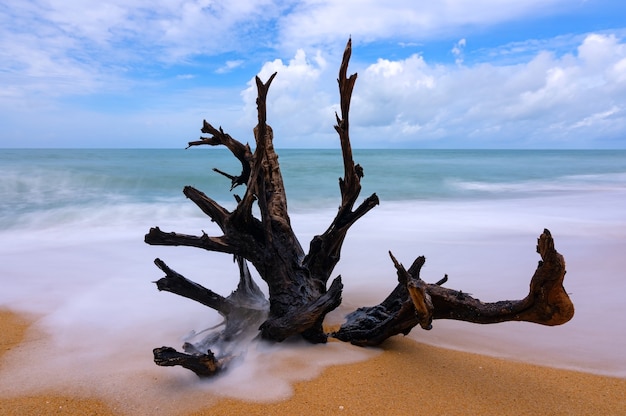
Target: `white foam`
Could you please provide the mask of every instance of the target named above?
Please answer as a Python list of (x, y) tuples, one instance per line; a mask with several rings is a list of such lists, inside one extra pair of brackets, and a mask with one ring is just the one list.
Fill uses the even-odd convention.
[[(204, 398), (196, 403), (200, 405), (220, 395), (256, 400), (276, 400), (289, 396), (294, 380), (313, 377), (328, 365), (366, 359), (376, 352), (336, 342), (315, 346), (290, 343), (271, 346), (251, 344), (244, 362), (216, 381), (200, 382), (187, 370), (154, 366), (151, 349), (164, 345), (179, 347), (186, 333), (218, 324), (219, 314), (189, 300), (165, 292), (159, 293), (152, 282), (163, 275), (151, 262), (157, 256), (189, 278), (227, 296), (237, 285), (237, 270), (230, 256), (186, 247), (156, 247), (143, 244), (143, 235), (155, 224), (166, 230), (199, 234), (201, 229), (215, 235), (218, 229), (193, 208), (157, 204), (102, 206), (81, 217), (59, 223), (23, 222), (21, 226), (0, 232), (1, 276), (0, 306), (38, 315), (29, 342), (7, 354), (0, 389), (8, 395), (53, 388), (105, 396), (129, 412), (169, 408), (173, 399), (196, 394)], [(566, 286), (576, 306), (576, 317), (569, 323), (556, 329), (517, 323), (488, 326), (436, 321), (430, 333), (414, 329), (411, 336), (428, 343), (521, 359), (533, 362), (626, 377), (624, 302), (626, 259), (626, 219), (621, 206), (625, 194), (597, 192), (593, 198), (568, 196), (496, 201), (383, 203), (355, 224), (347, 237), (336, 274), (342, 274), (345, 287), (341, 312), (380, 302), (395, 285), (395, 271), (386, 251), (390, 250), (407, 266), (420, 254), (428, 258), (421, 277), (432, 282), (447, 274), (451, 277), (447, 286), (464, 290), (486, 301), (524, 297), (539, 257), (535, 252), (536, 239), (544, 227), (551, 229), (558, 249), (568, 260)], [(335, 212), (330, 209), (316, 212), (303, 211), (292, 214), (292, 221), (305, 249), (312, 236), (325, 230)]]

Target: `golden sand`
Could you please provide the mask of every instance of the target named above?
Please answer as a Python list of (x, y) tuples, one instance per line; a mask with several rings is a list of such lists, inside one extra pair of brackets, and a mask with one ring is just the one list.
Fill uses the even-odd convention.
[[(397, 414), (452, 415), (626, 415), (626, 379), (614, 378), (508, 361), (480, 355), (447, 350), (426, 345), (404, 338), (396, 337), (385, 344), (383, 353), (365, 362), (331, 367), (313, 380), (296, 383), (293, 396), (284, 401), (272, 403), (254, 403), (224, 398), (213, 405), (185, 415), (393, 415)], [(119, 415), (105, 397), (96, 398), (68, 397), (59, 392), (51, 391), (49, 393), (7, 398), (0, 393), (0, 415)], [(28, 319), (7, 311), (0, 311), (0, 360), (7, 351), (20, 346), (29, 323)], [(0, 364), (0, 377), (11, 377), (3, 370)]]

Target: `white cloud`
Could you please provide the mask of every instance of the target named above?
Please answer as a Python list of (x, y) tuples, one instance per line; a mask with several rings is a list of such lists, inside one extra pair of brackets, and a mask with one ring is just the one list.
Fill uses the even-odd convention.
[(616, 84), (621, 85), (626, 85), (626, 58), (624, 58), (613, 64), (611, 68), (607, 72), (607, 77)]
[(346, 0), (342, 1), (324, 0), (305, 0), (300, 2), (291, 14), (282, 19), (281, 24), (283, 42), (290, 45), (325, 45), (341, 43), (348, 35), (365, 42), (373, 40), (400, 38), (407, 40), (423, 41), (437, 36), (455, 34), (471, 25), (491, 25), (508, 21), (531, 15), (541, 15), (549, 13), (560, 5), (565, 6), (570, 4), (563, 0), (524, 0), (512, 2), (505, 0), (451, 0), (443, 2), (434, 1), (416, 2), (412, 0), (398, 0), (391, 2), (383, 2), (375, 0)]
[[(339, 49), (350, 33), (361, 42), (394, 38), (405, 43), (419, 41), (469, 25), (490, 25), (533, 13), (538, 14), (566, 0), (526, 0), (503, 4), (502, 0), (427, 2), (416, 3), (411, 0), (401, 0), (389, 3), (371, 0), (348, 0), (340, 2), (328, 0), (283, 1), (261, 0), (109, 0), (98, 2), (88, 2), (77, 0), (4, 0), (4, 13), (0, 13), (0, 49), (19, 44), (24, 53), (15, 55), (7, 54), (5, 64), (28, 66), (33, 63), (23, 55), (37, 54), (62, 67), (86, 65), (99, 69), (139, 64), (146, 60), (170, 63), (183, 62), (191, 57), (233, 51), (249, 54), (259, 47), (273, 47), (279, 44), (291, 55), (298, 47), (310, 51), (309, 45), (332, 45), (330, 49)], [(30, 37), (28, 42), (20, 43), (20, 37)]]
[(584, 127), (588, 127), (597, 126), (601, 123), (610, 122), (611, 116), (619, 114), (624, 113), (623, 109), (616, 106), (614, 106), (607, 111), (592, 114), (577, 122), (572, 125), (572, 129)]
[[(259, 74), (265, 81), (273, 71), (279, 71), (269, 94), (269, 119), (277, 135), (277, 146), (335, 146), (337, 140), (332, 126), (338, 102), (336, 78), (340, 53), (350, 33), (355, 40), (353, 66), (360, 74), (352, 104), (353, 140), (356, 146), (384, 146), (387, 139), (401, 145), (431, 145), (470, 146), (474, 143), (497, 146), (540, 145), (549, 137), (581, 145), (625, 131), (624, 112), (626, 97), (626, 45), (622, 40), (623, 32), (563, 35), (548, 39), (529, 39), (486, 50), (473, 50), (472, 27), (485, 28), (530, 16), (548, 15), (570, 3), (563, 0), (528, 0), (512, 2), (503, 0), (451, 0), (443, 2), (352, 0), (280, 0), (107, 0), (96, 4), (78, 0), (4, 0), (0, 15), (0, 104), (5, 125), (17, 126), (14, 115), (30, 120), (39, 111), (70, 115), (78, 108), (67, 103), (77, 98), (92, 99), (97, 108), (103, 95), (115, 102), (101, 119), (114, 115), (122, 126), (126, 116), (131, 126), (138, 124), (116, 105), (146, 94), (133, 113), (148, 112), (180, 121), (193, 112), (167, 103), (188, 97), (190, 107), (204, 101), (195, 99), (194, 82), (181, 91), (166, 88), (168, 80), (189, 78), (188, 73), (200, 73), (212, 56), (228, 52), (228, 60), (217, 70), (211, 61), (211, 71), (224, 75), (243, 64), (251, 68), (250, 56), (260, 63), (263, 56), (294, 56), (289, 62), (279, 58), (263, 64)], [(457, 65), (434, 64), (418, 54), (403, 58), (360, 53), (370, 41), (422, 45), (439, 36), (453, 43), (452, 55)], [(252, 82), (242, 94), (201, 108), (217, 124), (225, 119), (239, 131), (249, 131), (256, 121), (255, 88)], [(226, 75), (209, 80), (214, 91)]]
[(242, 60), (228, 60), (230, 61), (226, 61), (224, 65), (216, 70), (216, 73), (221, 73), (219, 74), (227, 73), (242, 65), (245, 62)]
[(75, 92), (89, 93), (99, 86), (106, 91), (112, 86), (105, 81), (122, 82), (129, 70), (157, 65), (163, 66), (185, 62), (191, 57), (203, 54), (213, 55), (234, 50), (241, 51), (252, 50), (257, 42), (263, 42), (263, 36), (274, 36), (273, 32), (259, 33), (258, 25), (275, 18), (279, 12), (270, 0), (213, 1), (205, 0), (109, 0), (101, 2), (88, 2), (77, 0), (6, 0), (0, 13), (0, 67), (16, 88), (24, 88), (23, 96), (35, 91), (54, 96)]
[[(613, 37), (593, 34), (588, 36), (580, 46), (578, 55), (555, 56), (542, 52), (529, 62), (523, 64), (500, 66), (484, 64), (463, 68), (420, 65), (418, 69), (398, 71), (396, 78), (375, 77), (376, 71), (369, 72), (358, 93), (364, 101), (374, 103), (382, 97), (385, 105), (379, 107), (379, 111), (388, 114), (380, 127), (408, 143), (419, 139), (414, 136), (402, 136), (403, 124), (396, 125), (388, 122), (395, 114), (404, 114), (405, 121), (425, 125), (420, 131), (421, 140), (435, 140), (441, 137), (454, 138), (457, 143), (469, 145), (483, 141), (494, 144), (543, 146), (550, 138), (570, 140), (572, 144), (589, 143), (615, 132), (614, 127), (623, 125), (626, 115), (619, 104), (626, 102), (626, 92), (623, 78), (614, 75), (626, 55), (625, 46)], [(425, 88), (419, 81), (432, 76), (434, 88)], [(415, 58), (399, 62), (405, 68), (414, 67)], [(554, 129), (558, 125), (578, 126), (576, 133), (568, 128)], [(372, 120), (373, 118), (362, 115), (363, 119)], [(591, 54), (586, 51), (591, 46)], [(413, 114), (409, 120), (407, 114)]]
[[(333, 45), (322, 50), (340, 50), (350, 33), (360, 42), (396, 37), (406, 42), (419, 41), (451, 28), (468, 24), (490, 24), (532, 13), (540, 13), (546, 6), (563, 0), (528, 0), (502, 6), (502, 0), (458, 1), (416, 3), (411, 0), (402, 0), (387, 4), (371, 0), (328, 1), (322, 0), (299, 1), (245, 0), (108, 0), (94, 3), (77, 0), (5, 0), (0, 15), (0, 64), (15, 88), (36, 89), (43, 94), (57, 95), (79, 91), (87, 93), (99, 88), (110, 91), (112, 83), (122, 82), (133, 69), (157, 63), (167, 65), (185, 62), (193, 57), (235, 51), (248, 55), (259, 48), (271, 48), (280, 43), (289, 55), (301, 47), (309, 53), (316, 50), (308, 45)], [(227, 71), (241, 59), (234, 59), (219, 71)]]
[[(314, 147), (320, 144), (313, 141), (303, 141), (303, 137), (334, 132), (332, 125), (334, 112), (332, 91), (336, 84), (329, 75), (327, 62), (319, 51), (310, 59), (301, 48), (296, 53), (293, 59), (286, 63), (279, 59), (274, 60), (263, 65), (258, 76), (265, 83), (274, 72), (278, 73), (272, 83), (267, 101), (268, 115), (268, 122), (273, 128), (277, 142), (284, 146), (305, 146)], [(242, 94), (245, 104), (244, 116), (241, 120), (241, 124), (251, 129), (257, 123), (256, 100), (257, 92), (255, 83), (253, 79), (248, 83), (248, 87)]]
[[(131, 113), (152, 111), (157, 102), (175, 99), (166, 84), (176, 74), (168, 74), (168, 66), (183, 63), (193, 54), (212, 54), (247, 48), (243, 44), (258, 28), (257, 24), (275, 16), (276, 12), (267, 0), (248, 1), (162, 0), (109, 0), (94, 3), (77, 0), (6, 0), (0, 9), (0, 120), (4, 127), (0, 140), (0, 146), (29, 140), (27, 145), (53, 146), (57, 143), (72, 146), (89, 145), (88, 140), (103, 142), (95, 130), (107, 130), (107, 124), (100, 121), (116, 118), (116, 126), (128, 125), (123, 139), (142, 143), (143, 131)], [(42, 118), (44, 114), (53, 114), (58, 118), (48, 123), (46, 129), (57, 131), (44, 134), (34, 134), (32, 120)], [(79, 122), (92, 121), (93, 129), (86, 135), (74, 126)], [(157, 134), (162, 136), (162, 143), (172, 143), (162, 128)], [(170, 120), (181, 120), (178, 111), (169, 114)], [(240, 63), (233, 60), (226, 65), (232, 68)], [(221, 104), (228, 109), (232, 108), (232, 102)], [(135, 107), (124, 111), (132, 100)], [(143, 96), (153, 98), (140, 104)], [(260, 34), (253, 41), (264, 41)], [(98, 116), (96, 108), (105, 113)], [(236, 91), (231, 99), (238, 100)], [(248, 50), (255, 43), (249, 41)]]
[[(352, 139), (355, 146), (374, 147), (385, 146), (388, 140), (398, 146), (434, 146), (481, 147), (561, 147), (566, 142), (574, 147), (593, 146), (595, 141), (613, 137), (626, 126), (626, 100), (626, 45), (613, 36), (590, 34), (581, 42), (576, 55), (557, 56), (548, 52), (540, 52), (527, 62), (509, 65), (476, 64), (467, 66), (430, 64), (417, 54), (402, 60), (378, 59), (359, 74), (352, 102)], [(334, 122), (329, 110), (336, 108), (338, 100), (335, 83), (330, 87), (321, 83), (330, 82), (338, 65), (318, 65), (309, 61), (302, 50), (287, 65), (278, 60), (267, 63), (261, 72), (266, 78), (274, 71), (280, 72), (270, 93), (269, 107), (275, 116), (274, 127), (295, 137), (323, 137), (326, 145), (335, 145), (336, 139), (327, 133)], [(244, 96), (248, 111), (247, 122), (252, 122), (255, 112), (254, 100), (256, 93), (251, 83)], [(277, 136), (278, 146), (297, 144)]]
[(464, 38), (458, 41), (453, 47), (451, 51), (452, 53), (455, 57), (455, 63), (460, 66), (463, 62), (463, 49), (465, 48), (466, 44), (466, 39)]

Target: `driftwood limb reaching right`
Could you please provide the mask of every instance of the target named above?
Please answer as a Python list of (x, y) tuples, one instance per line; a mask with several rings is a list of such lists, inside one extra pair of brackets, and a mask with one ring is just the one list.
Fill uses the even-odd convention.
[(542, 258), (531, 280), (529, 293), (523, 300), (503, 301), (484, 303), (464, 292), (441, 287), (442, 281), (435, 284), (429, 284), (420, 279), (419, 272), (425, 261), (424, 257), (418, 257), (408, 271), (391, 255), (398, 274), (398, 284), (391, 294), (377, 306), (361, 308), (347, 316), (347, 320), (332, 337), (358, 345), (377, 345), (389, 337), (401, 333), (406, 335), (412, 328), (418, 325), (427, 330), (432, 328), (431, 322), (435, 319), (451, 319), (483, 324), (497, 323), (508, 321), (526, 321), (551, 326), (567, 323), (574, 316), (574, 307), (563, 285), (566, 270), (563, 256), (557, 252), (550, 232), (546, 228), (538, 240), (537, 251)]

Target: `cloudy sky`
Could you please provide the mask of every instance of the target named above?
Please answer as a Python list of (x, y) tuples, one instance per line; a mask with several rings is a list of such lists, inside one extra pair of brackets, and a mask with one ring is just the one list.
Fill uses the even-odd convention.
[(350, 71), (359, 73), (351, 113), (353, 146), (359, 148), (626, 148), (626, 1), (617, 0), (214, 0), (3, 0), (0, 6), (0, 147), (127, 147), (180, 148), (199, 137), (203, 118), (242, 141), (253, 141), (251, 132), (256, 118), (252, 79), (258, 74), (263, 80), (278, 71), (268, 97), (268, 122), (274, 127), (276, 147), (330, 148), (339, 146), (333, 127), (338, 98), (336, 79), (342, 51), (349, 36), (354, 40)]

